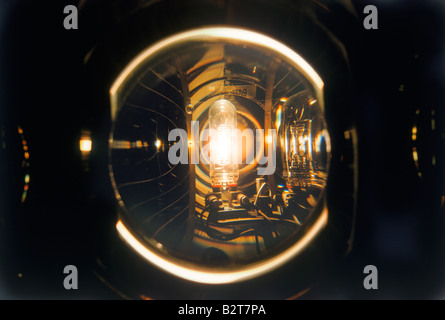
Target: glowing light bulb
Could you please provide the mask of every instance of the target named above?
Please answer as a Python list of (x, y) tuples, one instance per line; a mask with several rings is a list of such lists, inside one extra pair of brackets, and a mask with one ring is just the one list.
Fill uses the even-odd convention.
[(236, 187), (239, 175), (236, 153), (237, 147), (236, 133), (237, 121), (237, 114), (235, 106), (229, 101), (225, 99), (220, 99), (213, 103), (209, 110), (210, 147), (210, 175), (212, 187), (215, 188)]
[(92, 149), (92, 140), (89, 138), (81, 138), (79, 142), (79, 147), (82, 152), (90, 152)]

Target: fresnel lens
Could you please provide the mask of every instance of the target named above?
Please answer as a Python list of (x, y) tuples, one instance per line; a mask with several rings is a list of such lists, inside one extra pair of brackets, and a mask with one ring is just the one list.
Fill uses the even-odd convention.
[(114, 124), (110, 142), (110, 172), (121, 211), (117, 228), (122, 238), (144, 258), (161, 269), (178, 277), (201, 283), (214, 284), (231, 283), (256, 277), (271, 271), (297, 256), (317, 235), (327, 223), (325, 196), (330, 150), (329, 135), (324, 116), (323, 82), (311, 66), (290, 48), (267, 36), (242, 29), (214, 27), (192, 30), (169, 37), (148, 48), (132, 61), (115, 82), (111, 90), (112, 115)]

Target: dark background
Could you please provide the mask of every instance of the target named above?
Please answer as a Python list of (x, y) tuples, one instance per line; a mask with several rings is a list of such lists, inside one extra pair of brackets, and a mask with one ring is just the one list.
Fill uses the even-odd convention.
[[(93, 88), (106, 96), (108, 86), (94, 87), (91, 79), (85, 78), (84, 57), (119, 21), (119, 10), (129, 9), (115, 5), (116, 1), (98, 1), (79, 23), (79, 30), (64, 30), (63, 25), (63, 8), (68, 4), (82, 5), (75, 1), (26, 1), (1, 0), (0, 6), (0, 122), (4, 146), (0, 152), (1, 187), (0, 202), (0, 299), (116, 299), (121, 298), (97, 279), (90, 265), (94, 258), (99, 230), (110, 221), (113, 210), (108, 197), (111, 191), (109, 182), (100, 180), (107, 174), (82, 162), (78, 145), (81, 130), (89, 127), (106, 128), (107, 105), (91, 106), (85, 99)], [(350, 30), (338, 20), (329, 27), (343, 38), (349, 55), (353, 79), (357, 129), (359, 134), (359, 184), (354, 249), (330, 275), (323, 277), (303, 299), (445, 299), (444, 258), (444, 209), (442, 203), (444, 194), (445, 98), (445, 5), (440, 1), (353, 1), (359, 20), (364, 18), (363, 7), (371, 3), (379, 9), (378, 30)], [(22, 155), (16, 125), (23, 127), (30, 154), (30, 184), (26, 202), (20, 203), (23, 187)], [(71, 263), (79, 268), (79, 290), (65, 290), (62, 285), (64, 277), (63, 268)], [(363, 268), (369, 264), (377, 266), (379, 273), (379, 290), (364, 290), (363, 285)], [(333, 1), (319, 1), (331, 9), (334, 16), (336, 7)], [(105, 150), (94, 147), (91, 157), (100, 156)], [(414, 124), (418, 127), (417, 141), (411, 139)], [(418, 165), (413, 159), (413, 147), (418, 151)], [(173, 9), (171, 14), (182, 14)]]

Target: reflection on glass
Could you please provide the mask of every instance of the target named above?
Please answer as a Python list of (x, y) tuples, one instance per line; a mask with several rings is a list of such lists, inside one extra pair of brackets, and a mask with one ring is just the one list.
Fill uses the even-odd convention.
[(326, 133), (323, 115), (316, 101), (310, 99), (306, 92), (302, 91), (285, 100), (283, 107), (284, 123), (280, 131), (281, 136), (280, 140), (285, 142), (281, 148), (283, 160), (285, 162), (283, 176), (285, 177), (288, 188), (293, 189), (298, 188), (303, 189), (315, 187), (324, 188), (326, 181), (327, 148), (328, 140)]

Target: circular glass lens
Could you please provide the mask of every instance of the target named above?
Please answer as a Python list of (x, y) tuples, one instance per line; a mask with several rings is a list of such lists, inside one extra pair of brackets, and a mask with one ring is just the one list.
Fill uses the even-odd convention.
[(297, 255), (313, 239), (327, 222), (327, 212), (324, 200), (330, 148), (329, 137), (324, 116), (323, 82), (309, 64), (291, 49), (270, 37), (246, 30), (231, 28), (202, 28), (174, 35), (151, 46), (134, 59), (116, 80), (110, 92), (113, 124), (110, 142), (110, 173), (121, 211), (117, 229), (126, 242), (151, 263), (182, 278), (205, 283), (227, 283), (257, 276), (276, 268)]

